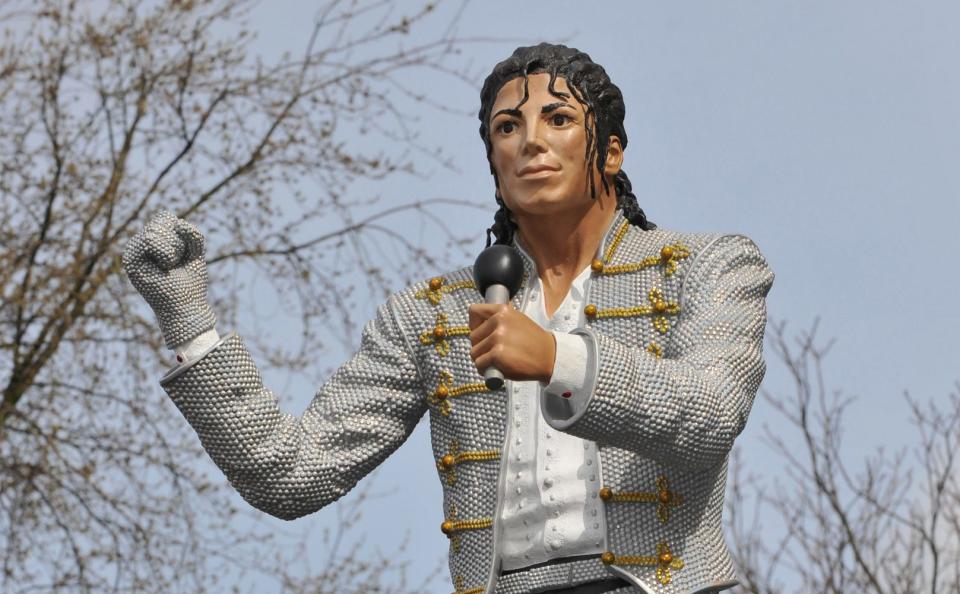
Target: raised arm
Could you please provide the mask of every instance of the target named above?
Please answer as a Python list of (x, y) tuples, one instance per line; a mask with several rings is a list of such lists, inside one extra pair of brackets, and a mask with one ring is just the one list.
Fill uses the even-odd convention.
[[(232, 333), (212, 346), (199, 358), (172, 370), (160, 382), (197, 433), (206, 451), (245, 500), (262, 511), (283, 519), (293, 519), (313, 512), (338, 499), (406, 440), (426, 409), (417, 369), (392, 308), (393, 299), (379, 308), (376, 316), (364, 329), (360, 350), (318, 391), (302, 418), (280, 411), (276, 396), (265, 386), (253, 360), (239, 337)], [(142, 233), (133, 239), (124, 256), (124, 265), (133, 283), (156, 311), (168, 346), (182, 344), (213, 327), (211, 323), (172, 323), (177, 317), (206, 311), (206, 273), (202, 258), (202, 238), (196, 229), (170, 215), (152, 218)]]
[(584, 403), (567, 407), (554, 399), (559, 397), (547, 394), (542, 399), (542, 412), (550, 425), (585, 439), (630, 450), (667, 464), (693, 468), (710, 466), (723, 460), (737, 435), (743, 430), (755, 395), (766, 369), (761, 354), (766, 315), (765, 300), (774, 276), (755, 244), (744, 236), (729, 235), (714, 240), (695, 258), (681, 288), (681, 317), (673, 332), (672, 349), (662, 358), (656, 357), (637, 344), (625, 344), (587, 327), (574, 332), (586, 337), (592, 365)]

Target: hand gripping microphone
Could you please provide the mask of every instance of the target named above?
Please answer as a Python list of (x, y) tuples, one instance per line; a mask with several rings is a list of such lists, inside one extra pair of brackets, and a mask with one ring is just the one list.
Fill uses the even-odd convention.
[[(522, 259), (517, 250), (512, 247), (504, 245), (494, 245), (481, 252), (476, 261), (473, 270), (476, 287), (484, 298), (485, 303), (492, 304), (502, 304), (507, 303), (515, 296), (521, 285), (523, 274), (523, 264)], [(503, 386), (504, 376), (496, 367), (492, 366), (483, 371), (485, 383), (488, 389), (497, 390)]]

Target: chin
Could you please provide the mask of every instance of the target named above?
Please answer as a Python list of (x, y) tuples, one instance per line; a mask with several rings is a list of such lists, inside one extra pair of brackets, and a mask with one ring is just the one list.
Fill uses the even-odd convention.
[(504, 200), (508, 207), (514, 215), (523, 216), (546, 216), (578, 211), (583, 211), (590, 208), (592, 201), (588, 196), (572, 200), (569, 195), (560, 195), (554, 192), (539, 192), (533, 195), (525, 196), (522, 200), (512, 201)]

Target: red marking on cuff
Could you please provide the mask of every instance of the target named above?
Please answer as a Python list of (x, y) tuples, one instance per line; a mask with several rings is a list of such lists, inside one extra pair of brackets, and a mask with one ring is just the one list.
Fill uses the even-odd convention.
[(181, 363), (184, 361), (184, 357), (182, 356), (183, 355), (177, 354), (176, 358), (179, 363)]
[(572, 396), (572, 392), (571, 391), (567, 391), (563, 393), (562, 392), (562, 397), (566, 398), (570, 398)]

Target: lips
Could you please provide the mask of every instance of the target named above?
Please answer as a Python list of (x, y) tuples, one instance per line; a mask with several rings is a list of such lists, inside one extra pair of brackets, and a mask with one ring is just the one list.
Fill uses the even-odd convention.
[(519, 170), (518, 175), (520, 177), (531, 175), (544, 172), (556, 172), (560, 168), (544, 164), (538, 164), (536, 165), (529, 165)]

